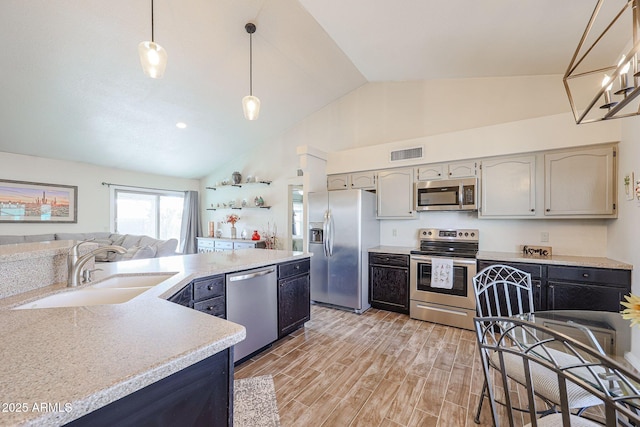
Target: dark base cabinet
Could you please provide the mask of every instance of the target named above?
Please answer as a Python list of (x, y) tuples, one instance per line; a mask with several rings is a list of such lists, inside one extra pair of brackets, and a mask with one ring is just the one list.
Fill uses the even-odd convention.
[(169, 301), (222, 318), (226, 318), (225, 280), (224, 275), (217, 275), (198, 279), (191, 282), (182, 289), (168, 299)]
[(92, 427), (130, 426), (134, 427), (155, 426), (184, 426), (231, 427), (233, 423), (233, 356), (232, 349), (226, 349), (202, 361), (182, 370), (67, 424), (68, 426), (77, 427), (83, 426)]
[(310, 261), (307, 259), (303, 260), (278, 265), (278, 336), (281, 338), (304, 325), (310, 318)]
[(369, 253), (369, 296), (371, 307), (405, 314), (409, 314), (409, 256), (399, 254)]
[(626, 294), (631, 293), (631, 271), (627, 270), (569, 266), (478, 260), (478, 272), (490, 265), (497, 264), (509, 265), (532, 274), (532, 284), (534, 288), (534, 305), (536, 311), (549, 310), (587, 310), (617, 312), (624, 308), (620, 304)]

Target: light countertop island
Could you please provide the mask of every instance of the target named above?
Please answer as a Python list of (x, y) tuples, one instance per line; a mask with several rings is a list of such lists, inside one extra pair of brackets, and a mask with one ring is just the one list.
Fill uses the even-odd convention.
[(0, 323), (3, 327), (0, 332), (0, 391), (0, 425), (61, 425), (83, 416), (234, 345), (245, 338), (245, 327), (165, 300), (197, 278), (276, 264), (310, 256), (299, 252), (252, 249), (99, 264), (93, 284), (106, 277), (119, 274), (147, 274), (159, 272), (175, 273), (165, 280), (124, 304), (17, 310), (11, 308), (59, 292), (75, 291), (63, 282), (0, 299)]

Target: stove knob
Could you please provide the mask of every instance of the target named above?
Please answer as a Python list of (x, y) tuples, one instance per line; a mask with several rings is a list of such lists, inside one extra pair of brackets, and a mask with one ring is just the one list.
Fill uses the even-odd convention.
[(458, 236), (461, 237), (462, 237), (462, 232), (459, 232)]
[(466, 237), (470, 234), (467, 232), (464, 233), (465, 237)]
[(475, 234), (473, 231), (471, 234), (471, 237), (474, 237), (475, 235)]
[(430, 237), (432, 234), (432, 232), (430, 231), (427, 233)]

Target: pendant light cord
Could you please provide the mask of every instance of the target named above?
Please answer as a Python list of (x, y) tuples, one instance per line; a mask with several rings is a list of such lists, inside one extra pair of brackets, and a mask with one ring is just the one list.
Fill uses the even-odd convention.
[(152, 34), (151, 41), (154, 42), (155, 42), (154, 37), (154, 0), (151, 0), (151, 26)]
[(250, 32), (250, 96), (252, 96), (252, 35)]

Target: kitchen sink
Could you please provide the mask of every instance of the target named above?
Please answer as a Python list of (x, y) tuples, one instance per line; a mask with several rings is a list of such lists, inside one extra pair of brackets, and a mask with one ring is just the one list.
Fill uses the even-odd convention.
[(69, 291), (48, 296), (14, 308), (15, 309), (36, 309), (43, 308), (64, 307), (85, 306), (111, 304), (120, 304), (128, 301), (142, 293), (151, 287), (138, 287), (134, 288), (107, 289), (91, 288), (87, 288), (75, 291)]
[(163, 274), (114, 275), (82, 289), (69, 291), (55, 294), (15, 307), (14, 309), (36, 309), (43, 308), (66, 307), (117, 304), (125, 303), (130, 300), (156, 285), (166, 280), (176, 273), (161, 273)]
[(163, 273), (161, 274), (126, 275), (117, 275), (111, 276), (90, 286), (91, 288), (102, 289), (108, 288), (111, 289), (146, 288), (154, 286), (166, 280), (176, 273)]

